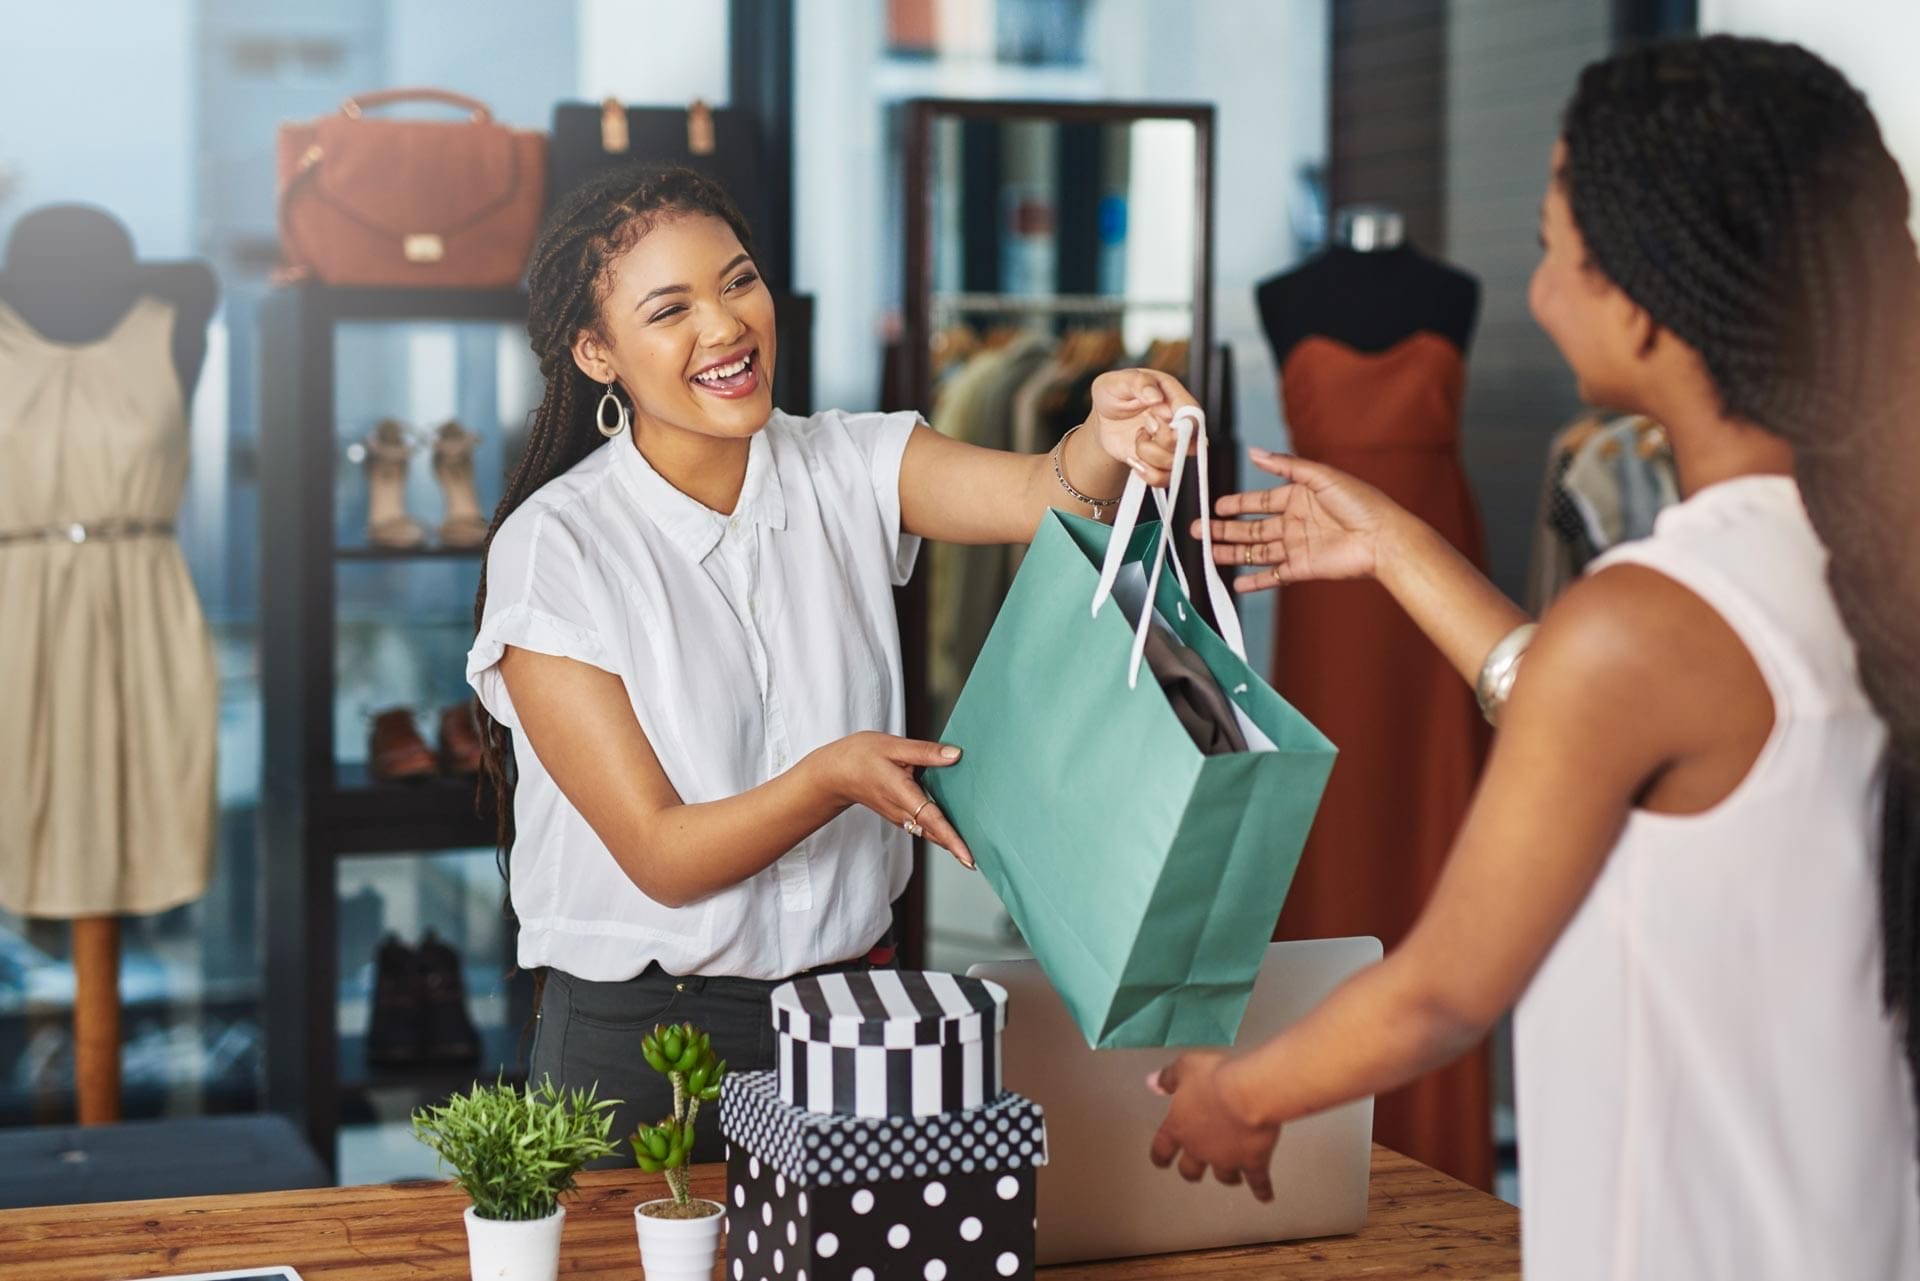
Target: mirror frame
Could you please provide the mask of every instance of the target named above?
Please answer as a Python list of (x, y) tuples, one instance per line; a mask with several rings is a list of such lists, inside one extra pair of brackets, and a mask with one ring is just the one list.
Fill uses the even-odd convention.
[(903, 330), (907, 404), (931, 412), (932, 370), (931, 365), (934, 195), (931, 166), (934, 124), (939, 120), (1125, 125), (1142, 121), (1180, 121), (1195, 129), (1194, 215), (1197, 241), (1192, 263), (1193, 323), (1185, 382), (1202, 405), (1210, 405), (1212, 318), (1214, 143), (1215, 108), (1210, 104), (1177, 102), (1001, 100), (918, 98), (906, 101), (905, 173), (906, 217)]
[[(1210, 104), (1186, 102), (1001, 100), (916, 98), (905, 101), (905, 295), (900, 336), (901, 400), (887, 408), (912, 408), (926, 415), (932, 412), (933, 185), (931, 179), (934, 123), (938, 120), (1083, 123), (1119, 125), (1149, 120), (1187, 122), (1195, 129), (1194, 205), (1196, 236), (1192, 267), (1194, 310), (1186, 383), (1209, 414), (1209, 434), (1217, 445), (1231, 436), (1230, 406), (1215, 401), (1215, 394), (1231, 388), (1231, 365), (1222, 367), (1214, 346), (1212, 275), (1214, 258), (1215, 108)], [(926, 738), (939, 729), (927, 723), (926, 691), (928, 648), (925, 574), (916, 574), (895, 596), (901, 634), (907, 734)], [(912, 969), (924, 965), (928, 914), (925, 843), (916, 840), (913, 873), (896, 909), (900, 963)], [(1215, 449), (1215, 468), (1233, 468), (1232, 449)]]

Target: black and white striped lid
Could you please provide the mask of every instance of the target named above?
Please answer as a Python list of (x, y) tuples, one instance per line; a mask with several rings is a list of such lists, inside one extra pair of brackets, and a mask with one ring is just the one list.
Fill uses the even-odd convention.
[(999, 984), (940, 972), (877, 970), (801, 977), (774, 989), (771, 998), (776, 1030), (799, 1041), (841, 1047), (878, 1047), (897, 1049), (978, 1041), (1006, 1027), (1007, 993)]

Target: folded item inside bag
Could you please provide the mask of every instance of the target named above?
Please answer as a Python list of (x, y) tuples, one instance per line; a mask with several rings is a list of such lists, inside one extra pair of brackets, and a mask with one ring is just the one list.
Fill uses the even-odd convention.
[(1247, 743), (1234, 710), (1199, 653), (1170, 637), (1161, 626), (1150, 628), (1144, 651), (1145, 662), (1162, 689), (1177, 719), (1204, 755), (1222, 755), (1247, 751)]
[[(1180, 640), (1156, 609), (1144, 650), (1144, 662), (1165, 694), (1174, 713), (1203, 755), (1224, 755), (1238, 752), (1274, 750), (1274, 745), (1227, 696), (1200, 654)], [(1130, 563), (1122, 569), (1113, 587), (1113, 597), (1130, 623), (1136, 626), (1146, 599), (1147, 579), (1139, 563)]]

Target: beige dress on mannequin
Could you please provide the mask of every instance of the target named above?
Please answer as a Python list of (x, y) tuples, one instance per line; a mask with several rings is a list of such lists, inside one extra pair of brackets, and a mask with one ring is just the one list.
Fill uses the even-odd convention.
[(189, 459), (186, 411), (171, 354), (173, 305), (145, 296), (97, 343), (51, 342), (0, 303), (0, 674), (0, 907), (21, 915), (62, 918), (159, 911), (197, 898), (207, 886), (214, 835), (218, 688), (211, 639), (183, 557), (170, 529), (183, 495)]

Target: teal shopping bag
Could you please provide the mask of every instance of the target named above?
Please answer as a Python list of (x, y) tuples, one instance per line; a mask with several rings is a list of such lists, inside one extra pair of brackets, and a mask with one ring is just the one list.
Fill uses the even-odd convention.
[[(1164, 525), (1137, 525), (1145, 486), (1131, 481), (1113, 528), (1054, 511), (1044, 519), (940, 740), (965, 749), (957, 765), (927, 772), (925, 787), (955, 825), (1087, 1038), (1096, 1048), (1228, 1045), (1235, 1036), (1336, 754), (1333, 745), (1248, 665), (1230, 595), (1207, 556), (1208, 588), (1226, 638), (1202, 622), (1181, 582), (1162, 576), (1177, 472), (1165, 494), (1156, 491)], [(1200, 655), (1239, 715), (1252, 751), (1204, 757), (1141, 662), (1147, 626), (1159, 626)], [(1199, 430), (1203, 506), (1207, 502), (1204, 422), (1190, 409), (1175, 419), (1181, 435)]]

